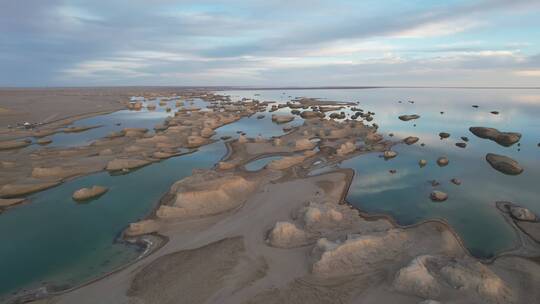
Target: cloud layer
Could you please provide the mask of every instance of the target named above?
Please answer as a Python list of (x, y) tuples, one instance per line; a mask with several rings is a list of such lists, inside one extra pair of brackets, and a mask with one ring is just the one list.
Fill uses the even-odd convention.
[(118, 0), (114, 1), (80, 0), (37, 0), (9, 1), (0, 1), (0, 86), (137, 85), (243, 85), (247, 86), (368, 85), (515, 86), (537, 86), (540, 81), (540, 2), (533, 0), (505, 1), (501, 0), (453, 1), (384, 1), (324, 1), (320, 0), (256, 1)]

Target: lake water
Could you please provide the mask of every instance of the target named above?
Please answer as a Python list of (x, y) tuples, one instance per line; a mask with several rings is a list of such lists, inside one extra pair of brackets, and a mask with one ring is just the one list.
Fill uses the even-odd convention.
[[(488, 257), (511, 248), (516, 242), (515, 234), (495, 208), (494, 201), (508, 200), (525, 206), (540, 214), (538, 182), (540, 178), (540, 120), (540, 90), (394, 89), (350, 90), (228, 91), (234, 100), (246, 97), (284, 102), (298, 96), (319, 97), (342, 101), (358, 101), (361, 108), (375, 112), (374, 120), (380, 127), (379, 131), (389, 140), (388, 134), (393, 132), (395, 141), (408, 136), (420, 136), (420, 142), (412, 146), (398, 145), (393, 149), (400, 154), (394, 159), (386, 161), (375, 154), (359, 156), (344, 162), (339, 166), (355, 169), (356, 175), (346, 200), (364, 211), (391, 215), (401, 224), (406, 225), (432, 218), (442, 218), (449, 222), (460, 235), (471, 252), (478, 257)], [(57, 285), (76, 285), (116, 268), (136, 258), (140, 253), (134, 248), (115, 242), (119, 234), (129, 223), (145, 217), (174, 182), (190, 174), (193, 168), (209, 168), (225, 156), (225, 146), (221, 140), (192, 154), (169, 159), (140, 169), (126, 175), (112, 176), (105, 172), (76, 179), (57, 187), (31, 196), (32, 203), (16, 207), (0, 215), (0, 234), (3, 244), (0, 248), (0, 296), (19, 289), (35, 287), (46, 281)], [(78, 121), (75, 125), (104, 124), (101, 128), (74, 134), (59, 134), (54, 136), (54, 145), (65, 146), (84, 144), (125, 127), (141, 127), (152, 128), (170, 114), (160, 107), (154, 112), (122, 111)], [(229, 136), (238, 137), (237, 131), (242, 131), (252, 138), (260, 134), (266, 137), (283, 135), (283, 127), (302, 124), (299, 117), (289, 124), (277, 125), (271, 122), (271, 114), (288, 113), (291, 109), (281, 109), (273, 113), (264, 113), (265, 118), (258, 119), (256, 114), (219, 129), (214, 137)], [(521, 144), (506, 148), (488, 140), (477, 138), (467, 130), (471, 126), (484, 126), (523, 133)], [(507, 176), (492, 169), (483, 158), (487, 152), (507, 155), (520, 162), (525, 170), (520, 176)], [(74, 190), (96, 184), (110, 187), (108, 194), (86, 204), (79, 204), (70, 199)], [(449, 199), (442, 203), (434, 203), (428, 198), (432, 188), (449, 193)], [(257, 170), (269, 162), (268, 157), (246, 165), (248, 170)], [(396, 119), (401, 114), (420, 114), (421, 119), (405, 122)], [(450, 158), (450, 165), (440, 168), (434, 162), (442, 155)], [(461, 135), (470, 138), (466, 149), (455, 147)], [(450, 133), (450, 139), (440, 140), (438, 134), (441, 130)], [(418, 165), (418, 159), (428, 159), (428, 165), (422, 169)], [(462, 180), (460, 187), (449, 182), (452, 177)], [(430, 180), (439, 180), (440, 186), (433, 188)], [(490, 114), (492, 110), (500, 111), (499, 115)], [(398, 170), (395, 174), (388, 173), (392, 169)], [(479, 109), (471, 108), (473, 104), (479, 105)]]
[[(82, 145), (86, 145), (99, 138), (105, 137), (112, 132), (116, 132), (126, 128), (147, 128), (152, 134), (156, 125), (162, 123), (168, 116), (173, 116), (176, 105), (176, 101), (167, 101), (167, 105), (163, 106), (159, 106), (159, 99), (153, 100), (145, 101), (143, 105), (152, 104), (156, 105), (156, 109), (150, 111), (143, 107), (140, 111), (128, 110), (121, 110), (109, 114), (82, 119), (74, 122), (71, 126), (100, 126), (100, 127), (77, 133), (58, 133), (49, 137), (54, 141), (46, 147), (65, 147)], [(167, 106), (171, 108), (171, 112), (166, 111)]]
[[(30, 196), (31, 203), (14, 207), (0, 216), (0, 238), (3, 242), (0, 252), (0, 268), (5, 275), (0, 276), (0, 299), (22, 288), (30, 289), (48, 283), (60, 289), (77, 285), (115, 269), (135, 259), (140, 255), (139, 248), (115, 241), (128, 224), (146, 216), (174, 182), (190, 175), (193, 169), (213, 167), (226, 153), (226, 146), (218, 139), (222, 136), (239, 137), (236, 131), (241, 130), (249, 136), (277, 136), (283, 134), (283, 127), (302, 123), (301, 118), (288, 124), (276, 125), (271, 120), (271, 115), (265, 114), (265, 119), (257, 119), (257, 114), (219, 128), (213, 138), (217, 142), (200, 148), (198, 152), (165, 160), (136, 170), (126, 175), (111, 175), (105, 172), (79, 178), (56, 187)], [(165, 111), (166, 107), (175, 108), (172, 100), (165, 106), (159, 107), (154, 111), (133, 111), (123, 110), (74, 122), (74, 126), (103, 125), (102, 127), (79, 133), (61, 133), (53, 136), (54, 146), (73, 146), (87, 144), (112, 132), (128, 127), (141, 127), (151, 129), (172, 114)], [(77, 203), (70, 198), (75, 190), (94, 185), (109, 186), (109, 191), (104, 195), (87, 203)], [(196, 98), (191, 106), (204, 108), (207, 104)]]
[[(445, 219), (457, 231), (472, 254), (479, 257), (490, 257), (515, 246), (516, 235), (494, 206), (495, 202), (505, 200), (520, 204), (540, 214), (540, 190), (537, 185), (540, 180), (540, 132), (540, 90), (434, 89), (357, 89), (353, 90), (306, 90), (228, 91), (233, 96), (253, 97), (262, 101), (269, 100), (283, 101), (300, 96), (325, 98), (330, 100), (359, 102), (359, 107), (376, 113), (374, 122), (380, 126), (379, 131), (387, 139), (399, 140), (409, 136), (416, 136), (421, 139), (417, 144), (409, 146), (402, 144), (394, 148), (399, 154), (396, 158), (386, 161), (378, 155), (364, 155), (342, 162), (341, 167), (355, 169), (355, 178), (347, 198), (350, 203), (367, 212), (392, 215), (401, 225), (407, 225), (431, 218)], [(520, 132), (523, 136), (519, 146), (503, 147), (492, 141), (478, 138), (467, 130), (472, 126), (494, 127), (502, 131)], [(505, 175), (491, 168), (485, 160), (486, 153), (495, 153), (508, 156), (518, 161), (526, 170), (520, 175), (516, 176)], [(434, 188), (450, 194), (448, 200), (441, 203), (432, 202), (428, 196)], [(404, 122), (397, 118), (403, 114), (419, 114), (421, 119)], [(436, 158), (447, 155), (451, 163), (445, 167), (436, 166)], [(454, 146), (464, 135), (470, 139), (465, 149)], [(449, 132), (451, 137), (441, 141), (438, 132)], [(427, 159), (428, 165), (421, 169), (418, 164), (419, 159)], [(456, 177), (463, 182), (459, 187), (449, 181)], [(432, 187), (430, 180), (437, 180), (441, 186)], [(493, 115), (490, 111), (499, 111), (500, 115)], [(388, 172), (392, 169), (397, 171), (394, 175)]]

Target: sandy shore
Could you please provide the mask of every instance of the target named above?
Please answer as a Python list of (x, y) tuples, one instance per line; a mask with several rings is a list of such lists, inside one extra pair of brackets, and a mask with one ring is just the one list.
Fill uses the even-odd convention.
[[(144, 220), (131, 224), (124, 233), (125, 237), (133, 240), (148, 235), (160, 235), (167, 241), (147, 256), (101, 279), (64, 293), (47, 295), (35, 303), (339, 303), (438, 303), (424, 301), (431, 300), (446, 303), (533, 303), (540, 301), (540, 265), (533, 260), (515, 255), (505, 255), (488, 262), (477, 260), (468, 253), (451, 227), (440, 221), (428, 221), (408, 227), (398, 227), (389, 218), (364, 216), (344, 201), (353, 177), (353, 170), (340, 169), (313, 176), (309, 174), (314, 168), (328, 166), (349, 158), (369, 153), (383, 154), (399, 143), (386, 140), (377, 132), (377, 128), (360, 121), (342, 121), (322, 119), (318, 114), (304, 112), (304, 124), (279, 137), (269, 138), (248, 138), (243, 135), (227, 142), (228, 154), (212, 170), (195, 170), (192, 175), (173, 184), (155, 211)], [(189, 134), (196, 130), (201, 138), (205, 128), (237, 119), (225, 114), (200, 114), (196, 111), (182, 115), (160, 135), (165, 142), (181, 139), (183, 145), (191, 144), (186, 136), (177, 137), (177, 131), (188, 129)], [(240, 114), (252, 115), (260, 110), (260, 105), (247, 101), (241, 104), (213, 103), (214, 107)], [(247, 171), (244, 167), (249, 161), (275, 155), (283, 156), (255, 172)], [(529, 256), (540, 256), (540, 245), (529, 239), (527, 250), (519, 253)], [(154, 137), (138, 137), (137, 145), (156, 144)], [(309, 99), (309, 106), (316, 106), (316, 100)], [(290, 108), (307, 110), (300, 104)], [(208, 142), (196, 140), (198, 146)], [(157, 152), (148, 146), (145, 151)], [(123, 149), (134, 144), (120, 145)]]

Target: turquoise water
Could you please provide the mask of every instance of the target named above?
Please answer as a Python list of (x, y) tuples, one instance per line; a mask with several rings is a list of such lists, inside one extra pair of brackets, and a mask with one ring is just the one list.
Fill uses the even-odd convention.
[[(105, 172), (83, 177), (37, 194), (30, 197), (32, 204), (22, 205), (0, 215), (0, 238), (3, 242), (0, 251), (0, 268), (5, 275), (0, 276), (0, 294), (13, 291), (22, 286), (33, 287), (43, 282), (52, 283), (59, 286), (79, 284), (100, 274), (105, 273), (135, 258), (140, 253), (135, 249), (115, 242), (116, 237), (129, 223), (142, 218), (151, 211), (163, 194), (167, 192), (171, 184), (184, 177), (191, 175), (192, 170), (196, 168), (209, 168), (222, 158), (226, 149), (222, 143), (218, 142), (201, 148), (199, 152), (170, 159), (144, 167), (129, 174), (112, 176)], [(97, 199), (87, 203), (77, 203), (70, 198), (74, 190), (98, 184), (111, 188), (106, 194)]]
[[(143, 104), (156, 104), (156, 109), (152, 111), (148, 111), (145, 107), (139, 111), (125, 110), (117, 111), (109, 114), (78, 120), (69, 126), (93, 126), (100, 125), (101, 127), (88, 130), (83, 132), (75, 133), (57, 133), (49, 137), (54, 141), (46, 147), (62, 147), (84, 145), (88, 144), (95, 140), (106, 136), (110, 133), (119, 131), (125, 128), (148, 128), (152, 134), (154, 126), (163, 122), (165, 118), (174, 115), (175, 105), (175, 101), (168, 101), (166, 106), (159, 106), (159, 100), (151, 100)], [(172, 112), (166, 112), (166, 107), (171, 107)]]
[[(174, 182), (190, 175), (194, 168), (210, 168), (226, 154), (226, 146), (220, 141), (201, 148), (195, 153), (173, 158), (138, 169), (126, 175), (110, 175), (105, 172), (79, 178), (31, 196), (31, 203), (13, 208), (0, 216), (0, 237), (4, 243), (0, 250), (0, 268), (6, 275), (0, 277), (0, 297), (24, 288), (29, 289), (48, 284), (60, 289), (80, 284), (123, 265), (140, 255), (139, 248), (115, 241), (129, 223), (145, 217)], [(121, 111), (77, 121), (73, 125), (104, 125), (103, 127), (75, 134), (60, 134), (53, 136), (57, 146), (70, 146), (84, 144), (125, 127), (143, 127), (151, 129), (154, 125), (162, 122), (169, 114), (159, 107), (156, 111)], [(271, 115), (266, 114), (265, 119), (257, 119), (255, 115), (217, 129), (215, 140), (224, 135), (237, 136), (236, 130), (242, 130), (253, 137), (261, 133), (267, 136), (283, 135), (282, 127), (301, 123), (302, 119), (283, 125), (271, 123)], [(77, 203), (71, 199), (72, 192), (87, 186), (100, 185), (109, 187), (109, 191), (104, 195), (87, 203)], [(202, 100), (195, 100), (192, 105), (202, 108), (206, 106)], [(174, 100), (167, 105), (174, 108)]]
[[(517, 236), (495, 208), (494, 201), (507, 200), (523, 205), (540, 214), (540, 191), (537, 186), (540, 179), (540, 149), (537, 145), (540, 141), (540, 90), (431, 89), (357, 89), (353, 90), (297, 90), (235, 91), (228, 94), (282, 102), (292, 97), (304, 96), (325, 98), (330, 100), (359, 102), (358, 107), (375, 112), (374, 120), (380, 127), (379, 131), (387, 139), (393, 139), (387, 135), (393, 132), (395, 141), (410, 136), (418, 136), (421, 140), (413, 146), (399, 145), (394, 148), (400, 154), (394, 159), (386, 161), (377, 155), (360, 156), (343, 162), (340, 167), (355, 169), (356, 175), (346, 200), (366, 212), (390, 214), (401, 224), (406, 225), (432, 218), (439, 218), (447, 220), (459, 234), (472, 254), (481, 257), (488, 257), (513, 247)], [(491, 141), (478, 138), (467, 130), (472, 126), (495, 127), (502, 131), (515, 131), (523, 134), (520, 146), (503, 147)], [(520, 176), (508, 176), (493, 170), (485, 160), (485, 154), (489, 152), (506, 155), (518, 161), (526, 169)], [(441, 190), (449, 194), (449, 199), (442, 203), (433, 203), (428, 196), (433, 189)], [(419, 114), (422, 118), (406, 122), (401, 121), (397, 117), (403, 114)], [(439, 156), (448, 156), (451, 164), (442, 168), (437, 166), (435, 162)], [(466, 149), (462, 149), (455, 146), (462, 135), (470, 138)], [(438, 132), (448, 132), (452, 136), (445, 140), (439, 139)], [(419, 159), (426, 159), (429, 164), (422, 169), (418, 166)], [(449, 181), (453, 178), (461, 179), (462, 183), (459, 187)], [(430, 180), (437, 180), (441, 186), (432, 187)], [(389, 174), (390, 169), (398, 170), (396, 174)], [(490, 111), (499, 111), (500, 115), (492, 115)], [(478, 110), (471, 106), (478, 105)], [(426, 143), (422, 148), (419, 143)]]

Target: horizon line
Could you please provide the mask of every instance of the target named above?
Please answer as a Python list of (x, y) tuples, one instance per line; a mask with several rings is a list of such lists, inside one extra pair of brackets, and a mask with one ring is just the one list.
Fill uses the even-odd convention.
[(371, 89), (400, 88), (407, 89), (411, 88), (416, 89), (484, 89), (540, 89), (540, 86), (534, 87), (536, 86), (429, 86), (425, 85), (417, 86), (391, 85), (381, 86), (377, 85), (367, 86), (241, 86), (219, 85), (206, 86), (202, 85), (179, 86), (171, 85), (119, 85), (117, 86), (25, 86), (0, 86), (0, 90), (21, 90), (28, 89), (32, 90), (39, 89), (94, 89), (107, 88), (111, 89), (118, 88), (168, 88), (191, 89), (202, 89), (225, 90), (322, 90), (326, 89), (330, 90), (337, 89)]

